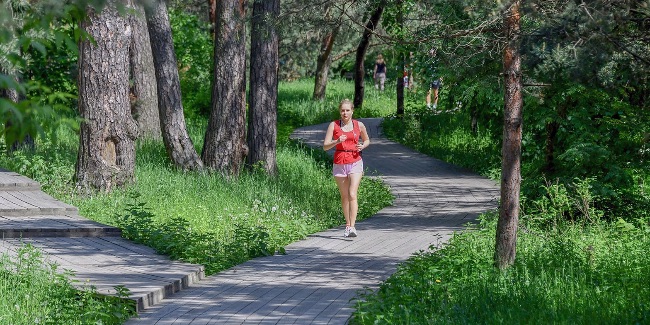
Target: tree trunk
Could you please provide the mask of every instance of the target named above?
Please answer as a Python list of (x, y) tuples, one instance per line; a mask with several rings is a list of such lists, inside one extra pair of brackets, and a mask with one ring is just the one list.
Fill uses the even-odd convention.
[(80, 144), (75, 176), (78, 187), (88, 190), (92, 188), (104, 191), (109, 191), (116, 187), (134, 182), (135, 156), (135, 140), (137, 136), (137, 126), (130, 113), (129, 92), (129, 50), (132, 34), (129, 19), (117, 11), (113, 2), (109, 4), (99, 13), (90, 8), (87, 20), (82, 23), (82, 27), (95, 41), (81, 40), (79, 52), (79, 94), (78, 105), (80, 114), (83, 119), (80, 132)]
[(470, 114), (471, 122), (471, 131), (472, 135), (476, 136), (478, 132), (478, 109), (477, 105), (472, 105)]
[(555, 172), (555, 153), (555, 145), (558, 131), (560, 126), (558, 121), (552, 121), (547, 123), (545, 129), (546, 129), (545, 152), (545, 162), (543, 170), (549, 173)]
[(560, 121), (567, 119), (567, 108), (571, 106), (571, 102), (570, 100), (557, 106), (558, 119), (554, 119), (554, 120), (546, 124), (546, 132), (545, 155), (545, 162), (544, 169), (546, 172), (553, 173), (556, 167), (555, 164), (555, 148), (557, 141), (557, 134), (560, 128)]
[(519, 51), (520, 37), (520, 0), (513, 0), (504, 13), (504, 30), (507, 42), (504, 52), (504, 82), (505, 88), (504, 99), (504, 124), (502, 152), (501, 199), (500, 212), (497, 227), (495, 258), (495, 265), (500, 269), (504, 269), (513, 264), (516, 256), (516, 246), (519, 210), (519, 202), (521, 175), (522, 106), (523, 106), (521, 74), (521, 60)]
[[(397, 108), (396, 113), (398, 117), (402, 117), (404, 114), (404, 79), (403, 77), (405, 65), (405, 57), (404, 50), (400, 49), (398, 52), (399, 61), (397, 81), (396, 91), (397, 103)], [(400, 29), (403, 29), (404, 25), (404, 13), (403, 0), (398, 0), (397, 3), (398, 7), (397, 16), (397, 23)]]
[(328, 73), (332, 61), (331, 54), (332, 48), (336, 37), (339, 31), (340, 27), (336, 26), (329, 32), (325, 36), (322, 43), (319, 56), (318, 55), (313, 98), (315, 100), (322, 100), (325, 98), (327, 81), (328, 81)]
[(250, 93), (250, 115), (248, 121), (248, 141), (249, 153), (247, 158), (249, 165), (253, 168), (258, 165), (264, 169), (269, 175), (276, 175), (278, 171), (276, 159), (278, 70), (279, 65), (278, 58), (278, 51), (279, 41), (278, 34), (274, 25), (280, 12), (280, 0), (256, 0), (253, 5), (251, 40)]
[(370, 39), (375, 29), (378, 25), (385, 6), (385, 1), (382, 1), (373, 12), (369, 20), (365, 25), (361, 40), (357, 48), (355, 61), (354, 72), (355, 91), (354, 96), (353, 104), (356, 109), (362, 108), (364, 95), (365, 95), (365, 68), (364, 64), (366, 53), (370, 43)]
[(161, 132), (156, 85), (156, 79), (149, 34), (145, 17), (144, 7), (140, 4), (135, 4), (135, 14), (131, 16), (132, 20), (133, 35), (130, 54), (131, 76), (133, 83), (131, 94), (131, 112), (138, 125), (140, 136), (160, 138)]
[(248, 1), (242, 0), (225, 0), (217, 2), (215, 23), (214, 82), (212, 96), (212, 108), (204, 143), (202, 157), (206, 166), (220, 172), (225, 176), (238, 176), (248, 149), (246, 143), (245, 117), (246, 105), (245, 94), (246, 68), (246, 24), (245, 9)]
[(180, 82), (167, 9), (164, 0), (157, 0), (154, 6), (146, 14), (157, 84), (158, 106), (162, 135), (167, 153), (175, 166), (185, 170), (200, 169), (203, 165), (187, 132), (181, 99)]
[(216, 4), (217, 0), (208, 0), (209, 16), (210, 27), (210, 31), (212, 38), (213, 40), (214, 38), (215, 27), (216, 13)]
[[(33, 137), (29, 132), (29, 128), (18, 125), (14, 131), (14, 125), (11, 120), (11, 115), (5, 124), (5, 143), (7, 146), (9, 152), (12, 152), (22, 148), (31, 150), (35, 150), (35, 143)], [(0, 89), (0, 98), (4, 98), (16, 104), (20, 102), (23, 98), (17, 89), (13, 88), (9, 88), (7, 89)], [(15, 77), (16, 82), (20, 83), (20, 77)], [(5, 71), (0, 71), (1, 74)], [(9, 74), (7, 74), (10, 78)]]
[(404, 70), (404, 53), (399, 53), (400, 61), (398, 72), (397, 80), (396, 93), (396, 98), (397, 108), (396, 113), (398, 117), (402, 117), (404, 114), (404, 80), (403, 76)]

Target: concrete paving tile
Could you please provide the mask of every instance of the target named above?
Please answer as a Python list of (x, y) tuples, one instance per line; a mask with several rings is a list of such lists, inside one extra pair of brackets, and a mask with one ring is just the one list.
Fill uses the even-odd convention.
[[(372, 143), (363, 153), (368, 177), (377, 177), (389, 186), (395, 197), (393, 206), (382, 209), (375, 216), (357, 223), (359, 238), (343, 238), (343, 226), (311, 235), (286, 247), (287, 254), (257, 258), (205, 279), (202, 267), (185, 263), (174, 262), (163, 256), (157, 255), (153, 249), (117, 237), (0, 239), (0, 252), (13, 254), (26, 242), (44, 250), (50, 260), (75, 271), (81, 283), (98, 284), (106, 291), (111, 291), (111, 284), (126, 283), (136, 294), (157, 304), (144, 310), (126, 324), (346, 324), (353, 312), (354, 300), (360, 291), (376, 289), (398, 266), (415, 252), (443, 246), (455, 232), (461, 231), (481, 213), (497, 207), (498, 184), (463, 169), (413, 151), (381, 137), (380, 119), (362, 119), (370, 134)], [(22, 226), (63, 229), (90, 224), (76, 217), (77, 209), (41, 193), (39, 184), (20, 175), (0, 169), (0, 229), (18, 229)], [(313, 147), (321, 147), (327, 123), (296, 130), (292, 136)], [(53, 211), (50, 218), (44, 216), (46, 211)]]

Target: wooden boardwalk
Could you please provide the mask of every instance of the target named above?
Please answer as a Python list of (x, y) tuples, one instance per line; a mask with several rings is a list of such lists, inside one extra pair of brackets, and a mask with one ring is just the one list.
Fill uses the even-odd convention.
[[(23, 239), (45, 250), (53, 260), (77, 272), (78, 280), (88, 279), (108, 292), (112, 286), (122, 284), (139, 294), (140, 308), (147, 308), (127, 324), (346, 324), (353, 310), (353, 301), (359, 290), (374, 288), (394, 272), (397, 266), (417, 251), (444, 244), (455, 232), (463, 229), (465, 224), (474, 220), (478, 214), (497, 207), (498, 187), (494, 182), (464, 170), (418, 153), (381, 137), (378, 119), (362, 119), (368, 128), (373, 144), (364, 151), (364, 165), (388, 184), (396, 198), (393, 206), (385, 208), (372, 217), (357, 223), (358, 238), (343, 238), (343, 227), (320, 232), (286, 247), (287, 254), (254, 259), (215, 275), (202, 279), (202, 266), (173, 262), (147, 248), (116, 237), (109, 231), (96, 236), (63, 237), (60, 230), (57, 237), (36, 237)], [(321, 146), (327, 124), (297, 129), (291, 136), (317, 148)], [(0, 244), (0, 250), (12, 252), (20, 245), (20, 239), (6, 238)], [(16, 207), (0, 201), (0, 215), (15, 213)], [(32, 187), (37, 191), (38, 185), (23, 179), (19, 182), (9, 181), (22, 184), (17, 187)], [(3, 226), (6, 232), (19, 233), (14, 226)], [(32, 220), (28, 224), (35, 229), (39, 222)], [(0, 184), (0, 193), (8, 192)]]

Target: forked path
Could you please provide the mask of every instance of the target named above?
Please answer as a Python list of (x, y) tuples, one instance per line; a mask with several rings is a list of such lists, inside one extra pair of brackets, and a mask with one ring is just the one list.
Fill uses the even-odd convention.
[[(286, 247), (287, 254), (254, 259), (208, 278), (140, 314), (139, 318), (131, 320), (128, 324), (346, 324), (353, 311), (353, 300), (363, 288), (375, 288), (396, 270), (396, 266), (417, 251), (446, 242), (455, 231), (462, 230), (465, 224), (474, 220), (480, 213), (496, 208), (498, 192), (495, 182), (462, 169), (418, 153), (382, 137), (380, 131), (380, 119), (362, 119), (370, 134), (372, 144), (364, 152), (364, 162), (367, 169), (379, 175), (396, 197), (393, 205), (382, 210), (372, 217), (357, 223), (359, 237), (352, 239), (343, 238), (343, 227), (320, 232)], [(321, 147), (327, 123), (297, 129), (291, 137), (316, 147)]]

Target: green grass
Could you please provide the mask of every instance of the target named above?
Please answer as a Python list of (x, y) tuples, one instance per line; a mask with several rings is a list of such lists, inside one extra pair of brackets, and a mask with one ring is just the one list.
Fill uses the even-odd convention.
[[(291, 131), (297, 127), (328, 122), (339, 118), (338, 105), (342, 99), (354, 99), (354, 87), (352, 82), (339, 79), (333, 79), (328, 82), (326, 98), (322, 101), (312, 101), (313, 87), (313, 80), (302, 80), (295, 82), (283, 82), (279, 84), (278, 106), (279, 133), (277, 138), (281, 141), (287, 138)], [(371, 117), (384, 117), (396, 112), (396, 97), (395, 92), (387, 91), (381, 92), (371, 87), (372, 84), (367, 81), (363, 107), (354, 110), (354, 118)]]
[(646, 222), (627, 229), (599, 222), (588, 226), (565, 223), (552, 232), (540, 232), (536, 228), (519, 231), (516, 264), (505, 272), (499, 272), (492, 265), (493, 260), (496, 217), (488, 214), (474, 230), (458, 234), (441, 250), (418, 253), (400, 266), (398, 272), (382, 284), (378, 291), (366, 293), (357, 303), (353, 324), (648, 324), (650, 320), (650, 257), (647, 253), (650, 248), (650, 228)]
[(496, 139), (486, 130), (479, 130), (476, 134), (472, 134), (469, 127), (469, 116), (461, 112), (445, 111), (435, 115), (423, 105), (408, 103), (404, 118), (391, 117), (385, 120), (383, 126), (384, 133), (389, 139), (406, 145), (418, 151), (459, 166), (465, 167), (485, 176), (495, 179), (499, 179), (500, 167), (500, 142)]
[(19, 249), (18, 254), (14, 257), (4, 254), (0, 254), (0, 324), (117, 324), (125, 321), (135, 314), (135, 302), (124, 298), (128, 292), (123, 288), (116, 288), (121, 297), (106, 297), (97, 294), (94, 288), (82, 291), (75, 290), (69, 273), (60, 271), (56, 265), (47, 262), (38, 250), (31, 246), (26, 245)]
[[(279, 143), (277, 151), (279, 176), (271, 179), (261, 172), (245, 172), (235, 180), (227, 180), (218, 175), (205, 172), (184, 172), (173, 168), (167, 158), (162, 141), (142, 140), (138, 142), (136, 162), (136, 184), (107, 193), (80, 195), (76, 192), (72, 181), (79, 137), (72, 129), (59, 129), (56, 137), (39, 141), (36, 153), (19, 152), (12, 157), (3, 156), (0, 160), (1, 165), (42, 182), (44, 190), (59, 199), (79, 207), (81, 215), (100, 222), (124, 228), (128, 238), (150, 245), (160, 252), (182, 260), (205, 265), (209, 275), (257, 256), (281, 252), (284, 246), (315, 232), (344, 224), (338, 191), (331, 175), (331, 161), (321, 149), (311, 150), (289, 141), (288, 136), (295, 127), (328, 121), (338, 115), (338, 102), (343, 98), (352, 97), (354, 87), (351, 83), (334, 80), (329, 85), (326, 101), (311, 101), (311, 79), (297, 82), (280, 84), (279, 103)], [(367, 218), (392, 202), (392, 196), (379, 180), (366, 177), (361, 181), (359, 219)], [(365, 114), (388, 114), (393, 105), (385, 93), (370, 96), (365, 110)], [(188, 120), (188, 130), (198, 150), (201, 148), (207, 120), (199, 119)]]
[[(522, 209), (515, 264), (504, 272), (497, 271), (493, 265), (497, 217), (492, 214), (482, 216), (481, 223), (455, 235), (447, 245), (416, 254), (400, 266), (397, 272), (382, 284), (378, 290), (365, 292), (358, 301), (352, 324), (629, 324), (650, 324), (650, 236), (650, 219), (641, 216), (630, 222), (608, 215), (593, 204), (599, 199), (592, 187), (594, 178), (574, 179), (572, 184), (551, 183), (538, 185), (544, 195), (534, 199), (528, 198), (524, 187), (522, 194)], [(383, 128), (391, 139), (433, 156), (474, 170), (495, 179), (499, 178), (499, 145), (493, 134), (482, 132), (472, 135), (469, 129), (469, 116), (463, 112), (447, 112), (436, 115), (427, 112), (417, 105), (410, 105), (403, 119), (392, 118), (385, 121)], [(640, 192), (647, 193), (647, 182), (641, 182)], [(650, 175), (638, 175), (638, 179), (649, 179)]]

